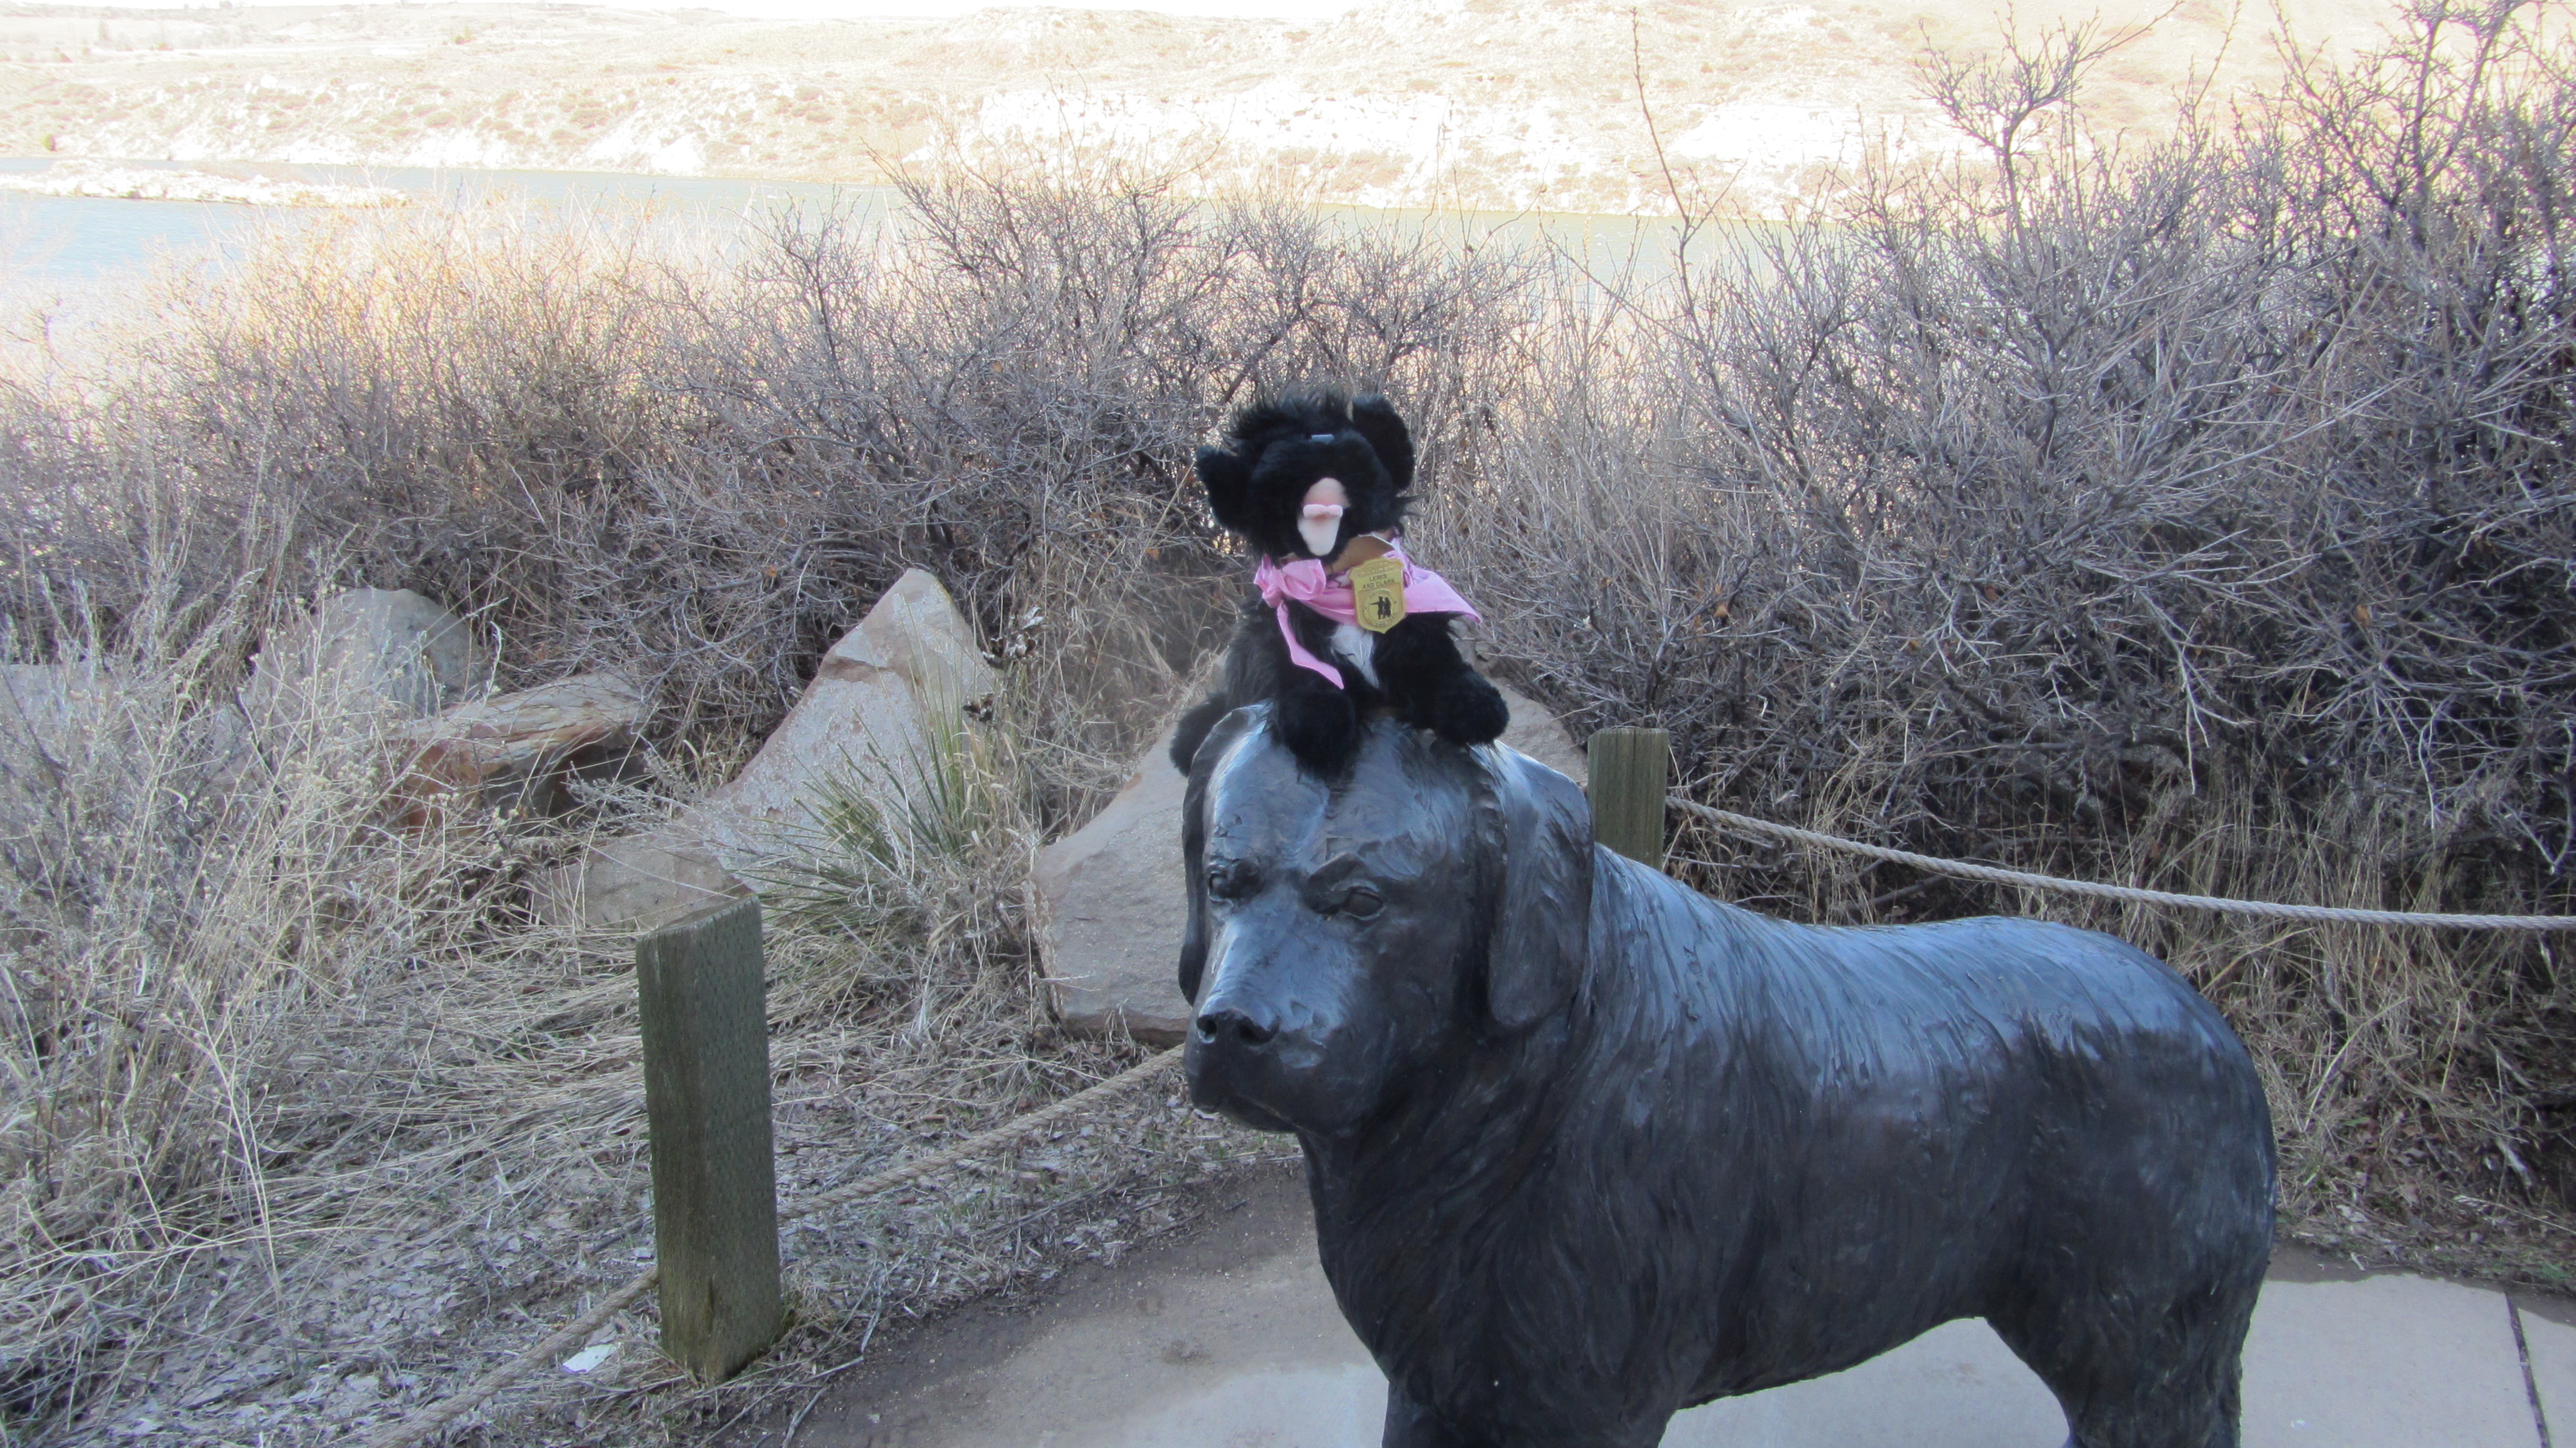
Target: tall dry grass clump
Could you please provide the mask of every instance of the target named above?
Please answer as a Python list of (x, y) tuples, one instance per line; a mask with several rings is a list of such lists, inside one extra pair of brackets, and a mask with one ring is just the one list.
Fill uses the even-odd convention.
[(247, 619), (237, 611), (182, 621), (146, 599), (131, 648), (94, 647), (69, 667), (10, 666), (0, 684), (6, 823), (0, 838), (0, 926), (8, 936), (6, 995), (0, 998), (0, 1241), (0, 1411), (41, 1422), (78, 1402), (81, 1382), (130, 1370), (173, 1332), (239, 1327), (212, 1309), (220, 1287), (275, 1286), (333, 1221), (314, 1209), (339, 1173), (398, 1138), (401, 1111), (384, 1117), (386, 1083), (421, 1079), (427, 1046), (403, 995), (494, 940), (480, 886), (507, 866), (511, 847), (487, 826), (395, 833), (381, 822), (382, 756), (362, 701), (316, 691), (306, 712), (257, 729), (205, 690), (220, 651), (238, 646)]
[[(1228, 406), (1312, 379), (1391, 391), (1423, 441), (1419, 548), (1479, 603), (1488, 665), (1588, 726), (1665, 724), (1702, 799), (1913, 849), (2202, 893), (2413, 909), (2576, 910), (2576, 498), (2566, 457), (2576, 338), (2561, 251), (2576, 160), (2576, 55), (2519, 5), (2457, 11), (2423, 0), (2381, 53), (2330, 69), (2296, 54), (2285, 86), (2142, 143), (2088, 130), (2079, 87), (2101, 39), (2059, 31), (1994, 60), (1928, 63), (1925, 84), (1988, 154), (1943, 170), (1869, 166), (1830, 211), (1702, 248), (1724, 259), (1600, 276), (1538, 249), (1333, 225), (1291, 205), (1186, 203), (1151, 185), (1065, 170), (923, 180), (893, 227), (817, 213), (699, 245), (644, 226), (520, 224), (494, 212), (369, 219), (288, 233), (149, 299), (120, 348), (23, 369), (0, 385), (0, 624), (12, 664), (112, 678), (7, 761), (0, 869), (0, 1414), (73, 1437), (227, 1388), (360, 1412), (359, 1392), (427, 1394), (491, 1339), (630, 1269), (643, 1218), (626, 947), (548, 931), (525, 908), (534, 872), (716, 780), (783, 711), (826, 648), (907, 565), (932, 568), (967, 608), (1010, 683), (1001, 713), (931, 761), (950, 805), (914, 819), (847, 797), (774, 880), (784, 1179), (821, 1186), (1133, 1059), (1126, 1047), (1061, 1040), (1036, 997), (1021, 882), (1031, 850), (1103, 800), (1230, 620), (1245, 565), (1207, 519), (1186, 459)], [(2576, 1173), (2576, 1066), (2559, 954), (2529, 938), (2272, 926), (2036, 898), (1690, 833), (1678, 869), (1754, 906), (1845, 922), (2030, 909), (2112, 929), (2171, 958), (2230, 1012), (2271, 1082), (2295, 1230), (2348, 1249), (2559, 1279)], [(555, 821), (456, 819), (425, 835), (386, 827), (367, 738), (307, 718), (245, 754), (228, 709), (262, 649), (320, 593), (353, 585), (418, 588), (473, 620), (508, 687), (610, 665), (641, 672), (658, 706), (650, 773)], [(1076, 1232), (994, 1183), (808, 1236), (806, 1332), (947, 1300)], [(387, 1264), (447, 1287), (334, 1297)], [(547, 1411), (633, 1414), (670, 1396), (568, 1397)]]

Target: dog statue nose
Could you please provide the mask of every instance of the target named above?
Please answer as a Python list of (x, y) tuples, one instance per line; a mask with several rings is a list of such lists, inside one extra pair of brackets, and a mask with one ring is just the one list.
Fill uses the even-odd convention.
[(1265, 1045), (1275, 1037), (1277, 1030), (1275, 1023), (1256, 1020), (1238, 1008), (1220, 1006), (1198, 1015), (1196, 1022), (1197, 1031), (1203, 1041), (1214, 1043), (1230, 1038), (1243, 1045), (1256, 1048)]

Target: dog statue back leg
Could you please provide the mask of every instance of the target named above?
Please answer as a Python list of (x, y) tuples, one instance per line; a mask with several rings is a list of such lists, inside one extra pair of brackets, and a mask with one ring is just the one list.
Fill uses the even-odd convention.
[(1990, 1325), (2055, 1393), (2070, 1422), (2069, 1448), (2239, 1448), (2240, 1349), (2253, 1309), (2254, 1292), (2219, 1290), (2161, 1303), (2130, 1302), (2120, 1321), (2105, 1320), (2100, 1302), (2073, 1313), (2043, 1310), (1996, 1316)]
[[(2207, 1037), (2196, 1051), (2188, 1037), (2130, 1042), (2120, 1078), (2086, 1079), (2073, 1067), (2057, 1083), (2089, 1108), (2051, 1138), (2069, 1149), (2043, 1152), (2032, 1173), (2044, 1185), (2030, 1212), (2035, 1249), (1988, 1298), (1988, 1323), (2055, 1393), (2069, 1420), (2072, 1448), (2239, 1448), (2240, 1354), (2273, 1247), (2273, 1162), (2268, 1111), (2243, 1049), (2205, 1009)], [(2177, 1161), (2169, 1143), (2205, 1142), (2209, 1149), (2198, 1161)]]

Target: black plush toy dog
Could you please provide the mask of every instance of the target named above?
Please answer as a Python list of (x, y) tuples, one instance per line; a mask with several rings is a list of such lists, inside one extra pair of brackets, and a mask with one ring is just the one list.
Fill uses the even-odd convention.
[(1242, 704), (1273, 701), (1273, 731), (1301, 763), (1318, 773), (1334, 774), (1349, 760), (1363, 719), (1379, 709), (1465, 746), (1491, 742), (1508, 724), (1508, 710), (1498, 691), (1466, 663), (1450, 634), (1451, 618), (1478, 616), (1438, 575), (1413, 564), (1396, 541), (1414, 474), (1414, 449), (1406, 424), (1381, 395), (1349, 401), (1327, 390), (1248, 405), (1233, 416), (1221, 447), (1200, 448), (1195, 462), (1218, 524), (1244, 537), (1258, 553), (1257, 600), (1248, 600), (1216, 691), (1180, 719), (1171, 748), (1172, 761), (1184, 774), (1214, 722)]

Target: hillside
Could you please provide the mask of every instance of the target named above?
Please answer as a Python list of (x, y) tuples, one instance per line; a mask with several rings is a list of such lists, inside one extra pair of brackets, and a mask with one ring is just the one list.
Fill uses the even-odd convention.
[[(1883, 0), (1833, 5), (1666, 0), (1634, 7), (1597, 0), (1394, 0), (1322, 25), (1038, 9), (996, 10), (944, 21), (803, 23), (559, 6), (478, 4), (144, 11), (59, 6), (0, 9), (0, 155), (587, 170), (879, 181), (889, 164), (1038, 143), (1172, 171), (1196, 191), (1280, 184), (1313, 199), (1371, 205), (1621, 212), (1657, 205), (1665, 190), (1645, 121), (1648, 112), (1685, 184), (1733, 187), (1735, 210), (1772, 212), (1875, 136), (1900, 155), (1956, 145), (1954, 133), (1917, 97), (1913, 64), (1925, 43), (1961, 49), (1991, 45), (1998, 21), (1984, 9)], [(2142, 0), (2116, 0), (2098, 13), (2109, 27), (2154, 25), (2098, 73), (2087, 106), (2109, 125), (2156, 125), (2195, 67), (2232, 86), (2270, 76), (2269, 12), (2238, 18), (2205, 0), (2189, 0), (2163, 17)], [(2373, 35), (2383, 9), (2359, 0), (2303, 0), (2287, 10), (2302, 39), (2332, 45)], [(2096, 14), (2096, 7), (2052, 0), (2018, 9), (2023, 32)]]

